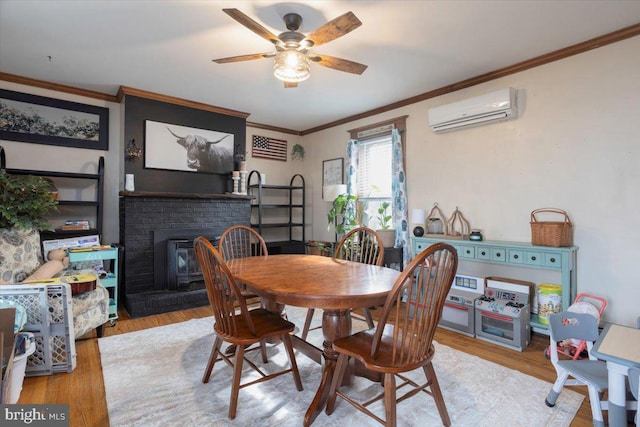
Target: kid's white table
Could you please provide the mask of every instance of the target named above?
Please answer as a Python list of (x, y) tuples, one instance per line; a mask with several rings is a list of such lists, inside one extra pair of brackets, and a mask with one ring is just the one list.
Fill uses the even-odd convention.
[(592, 354), (598, 358), (606, 361), (608, 373), (608, 415), (609, 425), (613, 427), (627, 427), (626, 402), (626, 383), (625, 378), (630, 367), (640, 367), (640, 329), (612, 324), (606, 326), (592, 349)]

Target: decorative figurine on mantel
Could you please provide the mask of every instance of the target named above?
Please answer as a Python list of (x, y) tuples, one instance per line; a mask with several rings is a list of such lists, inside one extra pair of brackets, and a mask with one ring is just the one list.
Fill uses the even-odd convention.
[(452, 216), (448, 222), (448, 226), (449, 234), (446, 238), (461, 240), (468, 239), (470, 231), (469, 223), (464, 217), (457, 206), (456, 209)]
[(232, 174), (233, 186), (233, 190), (232, 194), (237, 195), (239, 195), (240, 194), (239, 189), (239, 179), (240, 181), (239, 171), (233, 171)]
[(240, 189), (239, 194), (243, 195), (247, 195), (247, 173), (249, 173), (245, 170), (241, 170), (239, 171), (240, 177)]
[(235, 156), (238, 160), (239, 170), (234, 170), (232, 173), (233, 186), (233, 190), (232, 194), (239, 195), (247, 195), (247, 178), (248, 172), (246, 168), (246, 163), (245, 159), (244, 154), (238, 154)]

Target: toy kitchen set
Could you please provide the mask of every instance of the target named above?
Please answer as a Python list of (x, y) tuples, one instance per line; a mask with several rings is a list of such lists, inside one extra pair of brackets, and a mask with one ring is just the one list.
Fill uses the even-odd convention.
[(445, 301), (439, 326), (446, 329), (520, 351), (524, 350), (530, 342), (530, 309), (535, 287), (533, 283), (510, 279), (493, 277), (481, 278), (462, 275), (456, 275)]
[(521, 351), (527, 347), (530, 341), (531, 334), (530, 323), (533, 294), (535, 288), (533, 283), (509, 279), (487, 277), (484, 294), (475, 300), (475, 328), (476, 338)]
[(484, 294), (485, 284), (485, 279), (481, 278), (462, 275), (456, 275), (453, 282), (444, 304), (439, 326), (443, 328), (464, 334), (471, 337), (475, 337), (475, 300)]

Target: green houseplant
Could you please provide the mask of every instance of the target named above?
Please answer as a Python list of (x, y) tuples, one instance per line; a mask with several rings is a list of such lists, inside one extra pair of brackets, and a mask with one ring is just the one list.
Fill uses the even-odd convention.
[[(357, 225), (357, 218), (355, 206), (357, 198), (357, 196), (348, 194), (345, 193), (337, 196), (332, 202), (332, 206), (327, 215), (328, 225), (328, 229), (330, 229), (331, 225), (335, 225), (335, 231), (337, 235), (341, 235), (353, 227)], [(341, 215), (342, 221), (336, 222)]]
[(11, 175), (4, 170), (0, 170), (0, 228), (16, 228), (24, 230), (35, 229), (40, 231), (53, 229), (44, 217), (53, 210), (57, 210), (57, 200), (51, 195), (50, 182), (44, 178), (28, 175)]
[(299, 144), (295, 144), (292, 148), (292, 150), (290, 154), (292, 160), (303, 160), (305, 155), (305, 150), (303, 146)]
[(392, 229), (392, 214), (388, 214), (388, 208), (390, 207), (390, 203), (384, 200), (378, 208), (376, 218), (378, 222), (380, 228), (375, 231), (380, 235), (382, 240), (385, 247), (393, 247), (395, 243), (395, 236), (396, 234), (394, 229)]
[(383, 201), (377, 211), (378, 216), (376, 217), (380, 225), (380, 230), (389, 230), (391, 227), (391, 223), (392, 215), (387, 215), (387, 210), (391, 204), (389, 202)]

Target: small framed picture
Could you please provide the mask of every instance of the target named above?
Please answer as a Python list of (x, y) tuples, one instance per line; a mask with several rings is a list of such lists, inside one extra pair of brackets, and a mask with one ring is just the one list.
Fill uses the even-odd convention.
[(343, 158), (334, 158), (336, 159), (323, 160), (323, 167), (322, 184), (323, 188), (328, 185), (343, 184), (343, 178), (344, 174), (343, 165)]

